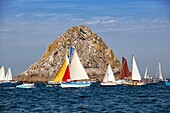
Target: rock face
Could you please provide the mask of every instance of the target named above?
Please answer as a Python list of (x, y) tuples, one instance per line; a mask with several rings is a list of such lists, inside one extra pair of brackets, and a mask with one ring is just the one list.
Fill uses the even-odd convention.
[(18, 81), (27, 82), (46, 82), (50, 80), (53, 80), (62, 65), (63, 61), (64, 63), (65, 54), (69, 55), (69, 50), (70, 46), (74, 46), (77, 52), (81, 62), (90, 78), (97, 81), (102, 81), (103, 78), (105, 74), (108, 64), (110, 63), (112, 68), (116, 73), (119, 72), (120, 63), (114, 55), (113, 51), (106, 46), (106, 45), (99, 36), (91, 31), (88, 27), (84, 26), (76, 26), (70, 28), (63, 34), (56, 39), (53, 43), (53, 44), (48, 45), (46, 52), (43, 54), (41, 59), (37, 62), (32, 65), (24, 72), (20, 74), (16, 77), (14, 79)]

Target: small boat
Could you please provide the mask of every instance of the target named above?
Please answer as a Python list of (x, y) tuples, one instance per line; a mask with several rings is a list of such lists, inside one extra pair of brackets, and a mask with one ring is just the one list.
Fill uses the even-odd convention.
[(146, 85), (144, 84), (146, 83), (142, 82), (141, 75), (140, 75), (138, 67), (135, 59), (134, 55), (132, 55), (132, 84), (129, 84), (133, 86), (140, 85)]
[(132, 79), (130, 78), (131, 76), (131, 72), (129, 70), (127, 61), (123, 56), (122, 58), (122, 65), (120, 69), (120, 73), (119, 80), (116, 80), (116, 83), (119, 84), (124, 84), (128, 83), (129, 79)]
[(35, 84), (33, 83), (24, 83), (20, 85), (15, 86), (17, 87), (15, 88), (34, 88), (35, 86)]
[(158, 66), (156, 75), (156, 79), (159, 81), (164, 81), (163, 74), (162, 75), (161, 65), (159, 61)]
[(0, 70), (0, 80), (2, 84), (13, 83), (12, 80), (12, 75), (11, 68), (9, 67), (7, 72), (5, 76), (4, 66), (2, 66)]
[(11, 83), (12, 79), (12, 75), (11, 68), (9, 67), (5, 77), (5, 79), (2, 83), (6, 84), (7, 83)]
[(104, 86), (117, 85), (116, 81), (115, 83), (115, 78), (111, 67), (110, 64), (109, 64), (105, 75), (103, 80), (100, 84)]
[(69, 82), (62, 82), (60, 86), (63, 88), (74, 87), (74, 88), (77, 87), (87, 87), (91, 85), (91, 82), (87, 82), (83, 80), (89, 80), (89, 78), (82, 64), (81, 63), (77, 53), (75, 49), (72, 57), (72, 60), (70, 65), (71, 66), (68, 65), (68, 69), (69, 69), (70, 66), (70, 68), (70, 71), (68, 70), (66, 69), (66, 75), (64, 75), (64, 81), (68, 81), (69, 79)]
[(91, 85), (91, 82), (62, 82), (61, 85), (62, 88), (71, 88), (69, 87), (75, 88), (79, 87), (79, 88), (83, 87), (87, 87)]
[(166, 86), (170, 86), (170, 81), (166, 79), (165, 78), (165, 82), (164, 80)]

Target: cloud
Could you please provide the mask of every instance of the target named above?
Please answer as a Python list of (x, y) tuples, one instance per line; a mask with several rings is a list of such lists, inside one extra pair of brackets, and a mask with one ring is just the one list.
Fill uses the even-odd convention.
[(115, 21), (113, 18), (106, 16), (102, 17), (92, 17), (91, 20), (83, 22), (82, 24), (88, 25), (92, 25), (101, 24), (99, 25), (104, 24), (113, 24)]
[(97, 32), (106, 32), (123, 31), (133, 31), (142, 30), (153, 29), (153, 31), (157, 29), (163, 29), (170, 28), (170, 20), (169, 20), (166, 18), (139, 18), (127, 17), (117, 18), (106, 16), (102, 16), (104, 17), (92, 17), (91, 19), (87, 20), (84, 21), (83, 24), (87, 25), (94, 28), (95, 29), (97, 29)]

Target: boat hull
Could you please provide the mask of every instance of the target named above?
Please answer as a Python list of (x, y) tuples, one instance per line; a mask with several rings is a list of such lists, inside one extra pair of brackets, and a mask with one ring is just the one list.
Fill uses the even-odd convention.
[(61, 83), (61, 82), (49, 81), (48, 80), (48, 84), (53, 85), (60, 85)]
[(170, 86), (170, 82), (166, 81), (165, 80), (165, 85), (168, 86)]
[(134, 86), (138, 86), (145, 85), (145, 83), (143, 82), (133, 82), (133, 83), (129, 85)]
[(33, 88), (34, 86), (34, 84), (21, 84), (23, 85), (18, 85), (15, 87), (20, 88)]
[(70, 87), (76, 88), (83, 87), (87, 87), (91, 85), (91, 82), (67, 82), (69, 83), (65, 82), (67, 83), (61, 83), (60, 87), (61, 86), (63, 88), (72, 88)]
[(115, 82), (101, 82), (100, 84), (103, 86), (110, 86), (117, 85), (117, 83)]

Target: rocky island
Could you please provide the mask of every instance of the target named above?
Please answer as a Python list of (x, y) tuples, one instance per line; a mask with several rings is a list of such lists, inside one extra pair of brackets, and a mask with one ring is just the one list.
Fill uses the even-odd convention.
[(74, 46), (77, 52), (81, 62), (87, 73), (90, 78), (96, 81), (102, 81), (103, 78), (105, 74), (108, 64), (111, 64), (112, 70), (113, 68), (114, 73), (119, 73), (120, 62), (118, 60), (115, 56), (112, 50), (109, 48), (107, 46), (103, 41), (101, 37), (91, 31), (88, 27), (82, 25), (80, 26), (75, 26), (68, 29), (65, 33), (60, 36), (51, 44), (47, 47), (46, 51), (42, 56), (39, 61), (33, 64), (25, 71), (14, 78), (14, 80), (24, 82), (46, 82), (50, 80), (53, 80), (62, 65), (64, 61), (65, 55), (66, 53), (69, 54), (69, 50), (70, 46)]

